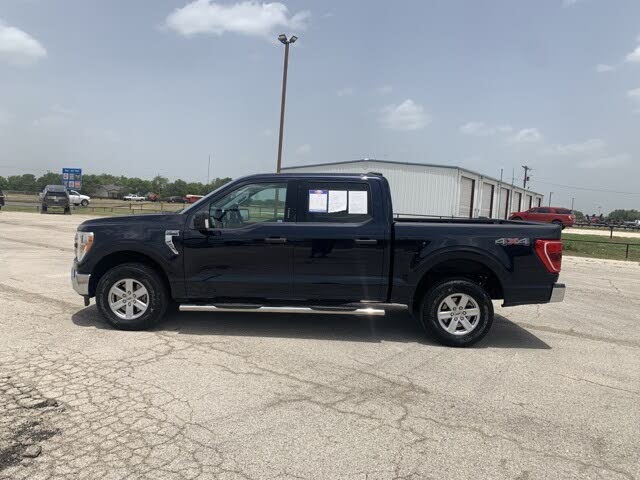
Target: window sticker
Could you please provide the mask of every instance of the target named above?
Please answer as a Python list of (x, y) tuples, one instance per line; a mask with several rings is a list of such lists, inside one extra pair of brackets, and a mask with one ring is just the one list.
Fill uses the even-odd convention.
[(328, 213), (331, 213), (347, 211), (347, 190), (330, 190), (328, 198)]
[(348, 193), (348, 214), (368, 214), (368, 196), (367, 191), (351, 191), (351, 189)]
[(328, 205), (328, 190), (309, 190), (309, 213), (327, 213)]

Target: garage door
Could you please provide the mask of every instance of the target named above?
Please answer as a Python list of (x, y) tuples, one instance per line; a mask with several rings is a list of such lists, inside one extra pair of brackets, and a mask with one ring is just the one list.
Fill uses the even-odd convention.
[(490, 218), (492, 215), (493, 205), (494, 185), (485, 183), (483, 183), (482, 196), (480, 216)]
[(469, 218), (472, 216), (473, 204), (474, 184), (474, 180), (465, 177), (461, 177), (460, 191), (459, 206), (458, 217), (464, 217)]
[(522, 192), (515, 192), (514, 198), (514, 202), (512, 206), (512, 211), (521, 211)]
[(505, 188), (501, 188), (500, 195), (500, 218), (506, 219), (508, 217), (509, 209), (509, 190)]

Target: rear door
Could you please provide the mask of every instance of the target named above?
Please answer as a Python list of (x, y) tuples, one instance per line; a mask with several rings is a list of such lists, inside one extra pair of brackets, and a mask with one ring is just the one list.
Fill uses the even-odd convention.
[(293, 283), (294, 294), (297, 299), (316, 301), (332, 300), (339, 301), (358, 301), (362, 300), (385, 301), (388, 284), (384, 269), (386, 252), (390, 241), (390, 221), (384, 217), (382, 206), (373, 204), (373, 198), (379, 198), (382, 193), (377, 182), (357, 181), (304, 181), (299, 182), (296, 232), (288, 237), (294, 245)]

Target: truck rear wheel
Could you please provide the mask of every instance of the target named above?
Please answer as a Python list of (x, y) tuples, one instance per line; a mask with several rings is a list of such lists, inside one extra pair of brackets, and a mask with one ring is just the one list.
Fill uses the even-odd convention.
[(478, 284), (466, 279), (450, 279), (437, 284), (427, 291), (422, 300), (419, 318), (424, 329), (441, 343), (449, 346), (462, 347), (471, 346), (483, 338), (488, 332), (492, 324), (494, 315), (493, 306), (491, 299), (487, 292)]
[(151, 328), (161, 320), (165, 313), (168, 302), (168, 293), (163, 281), (155, 270), (143, 264), (135, 263), (128, 263), (113, 267), (104, 274), (98, 283), (96, 291), (96, 302), (99, 310), (109, 324), (118, 329), (125, 330), (141, 330)]

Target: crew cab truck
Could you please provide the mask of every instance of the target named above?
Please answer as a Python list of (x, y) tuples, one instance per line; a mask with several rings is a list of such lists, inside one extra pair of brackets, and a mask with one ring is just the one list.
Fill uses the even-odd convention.
[(177, 304), (180, 311), (265, 312), (370, 315), (383, 315), (388, 304), (406, 304), (427, 332), (440, 342), (452, 346), (470, 346), (484, 337), (491, 327), (494, 315), (492, 300), (502, 300), (505, 306), (546, 303), (563, 300), (565, 286), (558, 283), (562, 252), (561, 233), (557, 225), (485, 219), (394, 219), (389, 184), (382, 175), (374, 174), (270, 174), (245, 177), (225, 185), (178, 213), (92, 219), (80, 224), (76, 236), (76, 256), (71, 273), (73, 288), (88, 301), (95, 296), (97, 307), (108, 323), (119, 329), (133, 330), (151, 328), (159, 322), (170, 304)]

